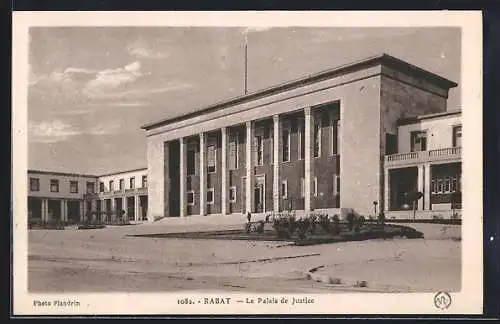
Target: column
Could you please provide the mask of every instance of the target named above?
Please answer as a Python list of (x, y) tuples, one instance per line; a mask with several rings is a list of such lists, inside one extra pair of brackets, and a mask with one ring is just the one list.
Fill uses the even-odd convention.
[(61, 221), (65, 221), (65, 201), (66, 200), (62, 199), (60, 201), (60, 219)]
[(85, 215), (85, 204), (83, 200), (82, 200), (79, 202), (80, 206), (79, 210), (80, 214), (80, 221), (84, 221)]
[(274, 115), (273, 118), (273, 212), (280, 212), (280, 172), (281, 164), (280, 157), (281, 147), (280, 143), (281, 133), (281, 124), (280, 120), (279, 115)]
[(140, 215), (139, 204), (140, 202), (139, 197), (140, 196), (136, 195), (134, 197), (134, 221), (139, 221), (140, 219)]
[(41, 216), (42, 222), (46, 222), (48, 219), (48, 200), (46, 199), (42, 199), (41, 212)]
[[(384, 202), (383, 211), (385, 212), (389, 211), (390, 197), (391, 192), (390, 185), (390, 179), (389, 172), (390, 174), (390, 169), (385, 168), (384, 171)], [(377, 216), (376, 214), (375, 217)]]
[(187, 156), (186, 149), (186, 141), (183, 137), (179, 139), (180, 145), (180, 155), (179, 159), (180, 163), (179, 162), (180, 172), (180, 183), (179, 187), (180, 193), (179, 197), (180, 211), (180, 217), (186, 217), (186, 206), (187, 208), (186, 195), (187, 197), (186, 188), (187, 181), (186, 174), (186, 160)]
[(93, 219), (95, 217), (93, 216), (97, 211), (97, 200), (93, 199), (92, 201), (91, 199), (91, 209), (89, 217), (89, 221)]
[(118, 215), (116, 209), (116, 203), (115, 198), (110, 198), (111, 206), (111, 215), (110, 220), (113, 221), (115, 220)]
[(227, 181), (228, 177), (227, 164), (227, 141), (228, 133), (226, 127), (222, 127), (221, 130), (221, 188), (221, 214), (225, 216), (228, 212), (228, 201), (227, 196), (228, 190)]
[[(420, 192), (424, 194), (424, 180), (425, 182), (424, 175), (424, 165), (418, 165), (418, 171), (417, 190)], [(417, 203), (418, 204), (417, 209), (418, 210), (423, 210), (424, 208), (424, 203), (425, 197), (420, 198)]]
[(200, 172), (199, 180), (200, 178), (200, 215), (203, 216), (207, 213), (205, 213), (206, 205), (206, 181), (207, 171), (205, 153), (206, 149), (205, 144), (205, 135), (204, 133), (200, 133)]
[(431, 171), (431, 165), (428, 163), (424, 165), (425, 169), (424, 170), (424, 198), (423, 196), (424, 204), (424, 210), (431, 210), (430, 198), (431, 194), (431, 182), (432, 178)]
[(314, 122), (314, 117), (311, 110), (311, 107), (304, 108), (305, 122), (305, 129), (304, 133), (305, 137), (305, 159), (304, 163), (305, 167), (304, 181), (305, 187), (304, 193), (305, 198), (304, 202), (305, 212), (312, 211), (312, 206), (311, 202), (313, 185), (313, 167), (312, 163), (314, 149), (313, 151)]
[(245, 204), (246, 208), (246, 212), (252, 212), (253, 200), (253, 196), (252, 191), (254, 179), (253, 174), (253, 158), (252, 149), (253, 145), (252, 145), (254, 133), (254, 125), (252, 121), (248, 121), (250, 122), (246, 122), (246, 143), (245, 141), (246, 149), (246, 180), (245, 184), (246, 186), (245, 190), (246, 196), (245, 194), (246, 200)]
[(106, 214), (104, 213), (108, 210), (106, 210), (105, 200), (103, 199), (99, 200), (101, 201), (100, 210), (100, 214), (98, 214), (98, 218), (101, 221), (105, 221)]

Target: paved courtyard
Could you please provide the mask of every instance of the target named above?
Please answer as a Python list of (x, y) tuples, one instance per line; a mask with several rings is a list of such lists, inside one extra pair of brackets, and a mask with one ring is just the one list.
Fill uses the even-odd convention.
[[(190, 289), (262, 292), (332, 292), (354, 291), (391, 292), (433, 292), (441, 290), (460, 291), (461, 262), (460, 226), (427, 224), (409, 224), (425, 234), (425, 239), (402, 239), (339, 243), (298, 247), (287, 246), (280, 242), (212, 240), (135, 237), (127, 235), (239, 228), (243, 227), (243, 217), (224, 217), (220, 218), (203, 217), (187, 219), (166, 219), (153, 223), (83, 231), (70, 228), (63, 231), (49, 230), (29, 230), (28, 273), (28, 285), (31, 292), (107, 292), (118, 291), (129, 292), (172, 291)], [(309, 269), (321, 267), (315, 272), (316, 276), (341, 278), (341, 283), (335, 285), (312, 280), (306, 276)], [(365, 280), (368, 284), (366, 288), (353, 288), (351, 282)]]

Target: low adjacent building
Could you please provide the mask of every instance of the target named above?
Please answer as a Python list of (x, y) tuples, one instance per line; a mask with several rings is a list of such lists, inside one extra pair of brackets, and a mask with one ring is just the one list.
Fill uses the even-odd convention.
[(123, 210), (129, 220), (141, 221), (146, 219), (147, 207), (147, 168), (139, 169), (98, 176), (81, 174), (28, 170), (29, 191), (28, 196), (28, 219), (38, 219), (42, 221), (57, 220), (77, 223), (87, 219), (110, 216), (107, 220), (112, 220)]

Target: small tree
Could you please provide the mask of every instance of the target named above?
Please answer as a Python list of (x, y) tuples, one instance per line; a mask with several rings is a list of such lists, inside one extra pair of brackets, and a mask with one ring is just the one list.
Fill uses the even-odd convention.
[(405, 195), (406, 201), (413, 206), (413, 220), (415, 223), (416, 217), (416, 209), (419, 198), (420, 200), (423, 196), (423, 193), (418, 191), (409, 191), (411, 192), (406, 192)]

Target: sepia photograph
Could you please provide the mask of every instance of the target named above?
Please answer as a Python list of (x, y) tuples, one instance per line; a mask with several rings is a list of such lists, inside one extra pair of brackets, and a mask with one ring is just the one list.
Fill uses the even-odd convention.
[(21, 314), (209, 314), (409, 312), (443, 314), (481, 311), (482, 275), (481, 121), (481, 47), (481, 16), (473, 13), (412, 13), (374, 14), (362, 23), (366, 13), (319, 13), (316, 20), (312, 14), (220, 13), (164, 13), (170, 20), (148, 13), (123, 15), (117, 12), (91, 20), (89, 14), (19, 14), (14, 23), (14, 79), (13, 121), (15, 177), (14, 181), (14, 296)]

